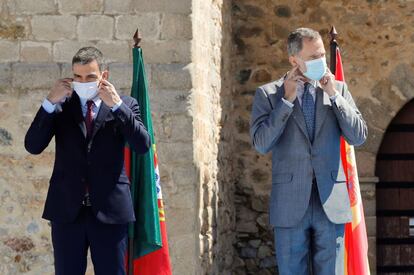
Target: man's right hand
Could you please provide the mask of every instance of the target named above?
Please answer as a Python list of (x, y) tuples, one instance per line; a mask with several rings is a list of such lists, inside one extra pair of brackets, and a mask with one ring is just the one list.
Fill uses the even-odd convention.
[(52, 104), (56, 104), (61, 102), (65, 97), (67, 97), (71, 96), (73, 91), (71, 87), (71, 82), (74, 80), (71, 78), (63, 78), (65, 79), (61, 79), (57, 80), (47, 97), (47, 98)]
[(306, 79), (301, 73), (298, 66), (296, 66), (290, 71), (289, 71), (284, 81), (284, 85), (285, 91), (284, 99), (288, 100), (289, 102), (293, 103), (297, 96), (297, 85), (299, 80), (303, 81), (305, 83)]

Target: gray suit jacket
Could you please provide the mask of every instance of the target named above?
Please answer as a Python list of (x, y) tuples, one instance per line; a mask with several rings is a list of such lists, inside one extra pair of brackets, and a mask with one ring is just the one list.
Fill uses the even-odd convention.
[(331, 103), (329, 97), (319, 86), (316, 90), (316, 109), (315, 136), (312, 144), (309, 139), (303, 114), (297, 98), (292, 109), (281, 100), (284, 95), (283, 78), (277, 81), (265, 85), (258, 88), (255, 95), (252, 112), (250, 133), (254, 146), (258, 152), (265, 154), (272, 151), (272, 186), (270, 204), (270, 225), (281, 227), (293, 227), (302, 219), (308, 206), (313, 178), (315, 177), (320, 197), (324, 210), (330, 221), (337, 224), (349, 222), (352, 217), (346, 184), (346, 178), (341, 165), (340, 152), (340, 137), (343, 136), (350, 145), (360, 145), (365, 142), (367, 135), (367, 126), (356, 106), (344, 82), (336, 81), (336, 87), (340, 94), (336, 99), (335, 103)]

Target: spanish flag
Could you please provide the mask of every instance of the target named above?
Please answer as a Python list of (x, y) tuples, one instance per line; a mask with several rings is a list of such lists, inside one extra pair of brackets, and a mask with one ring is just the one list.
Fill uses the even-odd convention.
[[(340, 146), (342, 163), (347, 181), (347, 186), (352, 212), (352, 222), (345, 224), (345, 231), (344, 241), (345, 247), (345, 267), (344, 267), (346, 275), (369, 275), (370, 273), (368, 259), (368, 244), (364, 214), (362, 201), (359, 184), (354, 147), (348, 144), (342, 136), (341, 138)], [(340, 51), (338, 47), (336, 50), (336, 62), (335, 79), (341, 81), (345, 81)]]

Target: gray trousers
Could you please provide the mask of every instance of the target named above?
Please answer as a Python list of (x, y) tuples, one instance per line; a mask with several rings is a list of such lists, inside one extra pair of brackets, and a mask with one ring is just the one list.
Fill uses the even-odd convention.
[(317, 188), (314, 182), (312, 192), (308, 208), (303, 218), (297, 226), (288, 228), (276, 227), (274, 229), (275, 238), (276, 256), (280, 275), (306, 275), (310, 274), (321, 275), (344, 275), (344, 224), (333, 224), (327, 217), (322, 207)]

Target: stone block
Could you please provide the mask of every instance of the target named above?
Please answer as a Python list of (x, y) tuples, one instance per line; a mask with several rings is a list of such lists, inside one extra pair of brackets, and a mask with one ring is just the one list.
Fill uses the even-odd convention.
[(58, 64), (41, 64), (35, 63), (31, 64), (23, 63), (17, 63), (12, 65), (12, 82), (13, 86), (18, 88), (25, 89), (36, 89), (43, 88), (50, 89), (55, 82), (60, 76), (60, 70)]
[[(155, 117), (154, 122), (156, 125), (155, 129), (157, 134), (157, 140), (165, 142), (191, 142), (193, 139), (193, 118), (187, 114), (173, 113), (164, 113), (159, 116)], [(159, 112), (154, 111), (155, 115)]]
[(52, 48), (51, 43), (24, 41), (26, 42), (21, 42), (20, 57), (20, 61), (25, 62), (48, 62), (52, 60)]
[(152, 110), (156, 113), (161, 114), (162, 112), (169, 113), (184, 113), (188, 111), (191, 106), (190, 97), (190, 91), (176, 90), (171, 90), (158, 89), (150, 91), (151, 104)]
[(75, 16), (65, 15), (58, 16), (52, 15), (46, 15), (44, 16), (34, 16), (31, 21), (32, 29), (32, 33), (35, 39), (41, 41), (51, 41), (68, 39), (72, 39), (76, 38), (76, 28), (77, 20)]
[(356, 152), (356, 156), (358, 171), (359, 176), (362, 177), (370, 177), (375, 176), (376, 162), (376, 154), (374, 153), (363, 151), (357, 150)]
[(13, 17), (15, 16), (11, 17), (2, 17), (0, 23), (0, 39), (11, 39), (9, 40), (23, 39), (27, 38), (30, 30), (31, 29), (30, 24), (30, 18), (26, 16), (18, 17)]
[(53, 60), (56, 62), (62, 62), (66, 63), (67, 62), (71, 63), (73, 57), (80, 48), (88, 46), (94, 46), (96, 45), (92, 42), (88, 42), (70, 41), (62, 41), (54, 43), (53, 50)]
[(60, 64), (61, 69), (60, 73), (61, 71), (60, 77), (63, 78), (73, 77), (72, 64), (70, 63), (63, 63), (65, 64)]
[(133, 12), (133, 3), (132, 5), (133, 0), (124, 0), (120, 1), (105, 1), (104, 6), (104, 13), (107, 14), (127, 14)]
[(376, 217), (374, 216), (365, 216), (366, 227), (367, 231), (367, 236), (371, 237), (375, 237), (376, 235)]
[(148, 41), (144, 39), (141, 44), (144, 53), (145, 61), (151, 64), (164, 64), (179, 63), (186, 64), (191, 62), (191, 41), (157, 40)]
[(140, 34), (144, 41), (151, 40), (155, 40), (159, 38), (160, 26), (160, 13), (141, 13), (136, 15), (122, 15), (116, 17), (116, 30), (115, 37), (118, 39), (125, 39), (131, 41), (136, 30), (139, 28)]
[[(58, 0), (59, 9), (60, 13), (65, 14), (89, 14), (98, 13), (102, 12), (103, 8), (103, 0), (90, 0), (86, 1), (82, 0)], [(118, 2), (116, 1), (108, 1), (111, 2)]]
[[(172, 215), (173, 220), (176, 215), (180, 215), (185, 216), (186, 212), (188, 217), (189, 209), (195, 209), (196, 205), (196, 194), (195, 185), (192, 186), (178, 187), (178, 192), (169, 194), (165, 194), (164, 197), (165, 204), (167, 204), (170, 210), (168, 216)], [(177, 231), (181, 234), (188, 233), (195, 229), (194, 228), (190, 228), (184, 229)], [(194, 217), (190, 217), (190, 222), (185, 222), (185, 226), (190, 227), (191, 222), (193, 221)], [(182, 218), (180, 223), (184, 222)]]
[(174, 164), (178, 165), (179, 164), (183, 164), (187, 165), (193, 162), (193, 147), (191, 144), (179, 142), (169, 143), (160, 141), (158, 144), (158, 150), (159, 154), (158, 155), (162, 158), (165, 163), (170, 165)]
[(19, 59), (19, 44), (16, 42), (5, 40), (0, 40), (0, 62), (11, 62), (18, 61)]
[(196, 249), (197, 245), (198, 247), (199, 240), (195, 237), (199, 235), (192, 233), (177, 235), (171, 233), (176, 232), (175, 227), (169, 226), (168, 217), (167, 215), (167, 228), (169, 228), (169, 234), (168, 239), (170, 251), (170, 257), (173, 264), (173, 274), (198, 274), (197, 272), (199, 269), (198, 259), (197, 255), (200, 253)]
[(92, 15), (90, 16), (82, 16), (79, 18), (78, 31), (79, 40), (113, 40), (114, 19), (112, 17), (104, 15)]
[(96, 45), (97, 48), (103, 52), (104, 58), (108, 63), (115, 62), (128, 62), (132, 61), (131, 54), (131, 50), (129, 46), (127, 41), (99, 41)]
[(130, 64), (115, 63), (109, 65), (109, 81), (114, 85), (116, 89), (126, 89), (126, 88), (130, 89), (132, 85), (132, 72), (133, 68), (131, 67), (134, 65)]
[(163, 40), (192, 40), (192, 23), (190, 15), (180, 14), (175, 14), (167, 13), (162, 15), (161, 38)]
[(7, 63), (0, 63), (0, 94), (2, 93), (1, 89), (5, 88), (10, 87), (11, 81), (11, 65)]
[(171, 64), (163, 65), (154, 65), (152, 68), (152, 85), (157, 89), (179, 89), (188, 90), (192, 88), (192, 81), (190, 71), (190, 66), (183, 64)]
[(37, 1), (30, 0), (15, 0), (14, 3), (13, 9), (11, 10), (17, 14), (52, 14), (56, 12), (56, 9), (55, 0), (35, 0)]
[(165, 0), (155, 0), (151, 1), (143, 0), (137, 0), (133, 2), (134, 10), (138, 12), (166, 12), (175, 13), (190, 14), (192, 10), (192, 0), (177, 0), (173, 1)]

